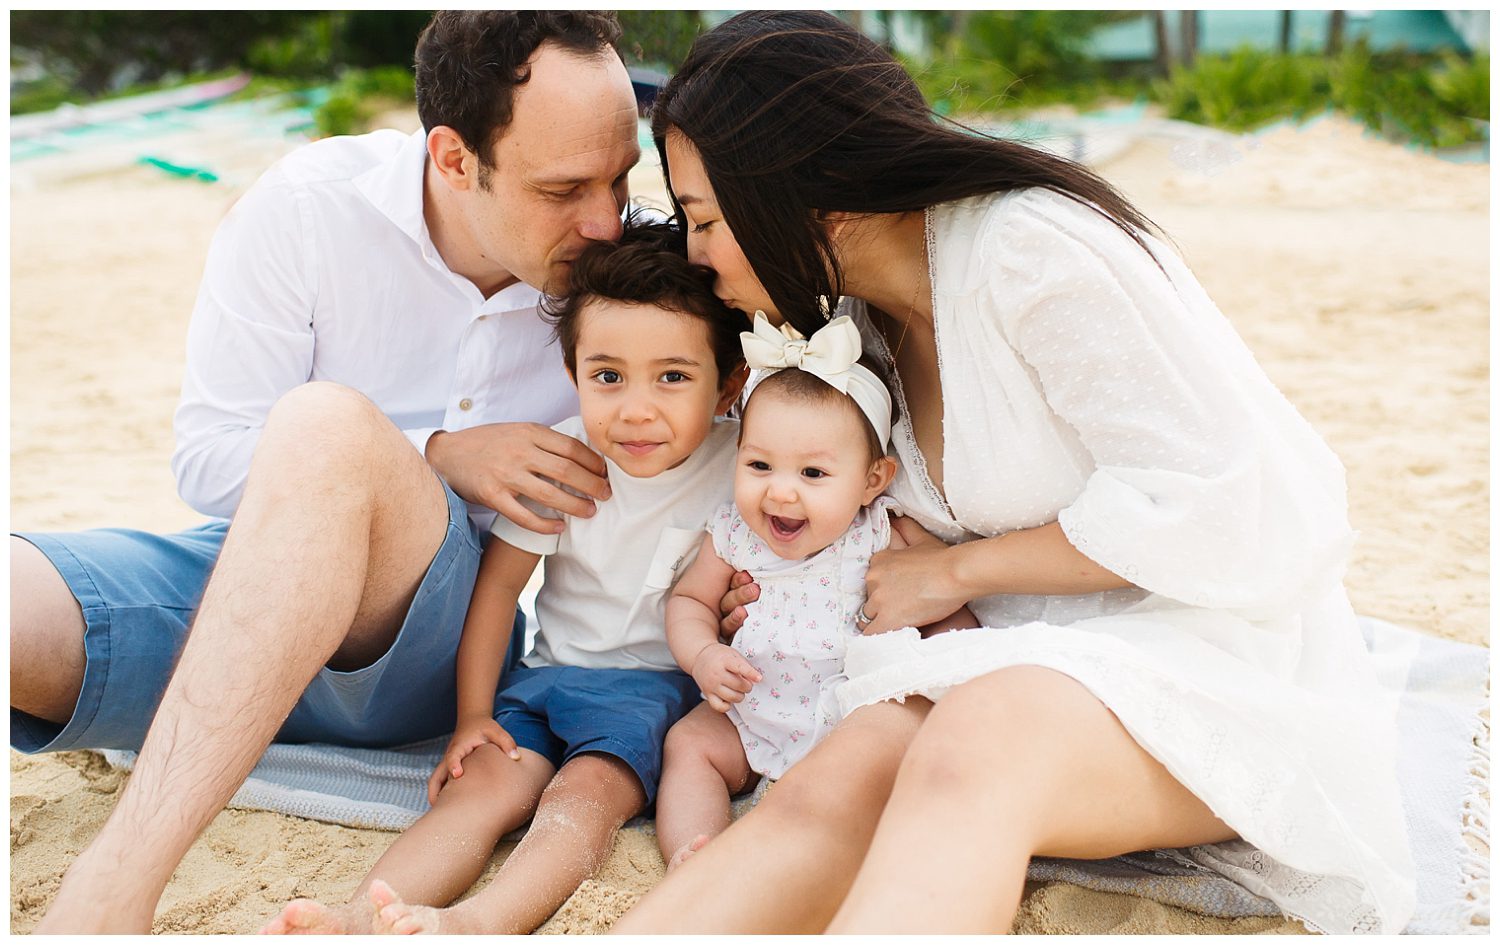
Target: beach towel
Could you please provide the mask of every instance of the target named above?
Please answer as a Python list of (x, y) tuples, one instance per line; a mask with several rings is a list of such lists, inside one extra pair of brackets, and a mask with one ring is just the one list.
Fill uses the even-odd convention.
[[(1489, 925), (1487, 649), (1443, 640), (1368, 617), (1359, 621), (1384, 686), (1401, 693), (1399, 713), (1399, 777), (1417, 877), (1417, 908), (1406, 932), (1425, 934), (1485, 933)], [(447, 742), (444, 737), (387, 751), (323, 745), (272, 745), (230, 803), (230, 807), (272, 811), (349, 826), (389, 830), (403, 830), (427, 809), (426, 782)], [(1213, 917), (1228, 918), (1278, 915), (1279, 909), (1255, 893), (1261, 887), (1254, 848), (1242, 842), (1172, 850), (1151, 851), (1100, 861), (1036, 858), (1029, 867), (1028, 879), (1041, 882), (1065, 882), (1103, 891), (1135, 895)], [(134, 753), (107, 751), (104, 756), (113, 764), (130, 768)], [(758, 795), (735, 804), (739, 816)]]

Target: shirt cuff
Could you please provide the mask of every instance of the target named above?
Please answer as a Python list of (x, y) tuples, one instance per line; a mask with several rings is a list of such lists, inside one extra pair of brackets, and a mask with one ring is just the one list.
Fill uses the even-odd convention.
[(401, 431), (417, 450), (419, 454), (425, 458), (426, 445), (432, 436), (442, 428), (420, 428)]
[(497, 513), (494, 521), (490, 528), (491, 534), (520, 550), (539, 555), (549, 555), (556, 552), (559, 545), (560, 535), (554, 534), (543, 535), (517, 525), (504, 516)]

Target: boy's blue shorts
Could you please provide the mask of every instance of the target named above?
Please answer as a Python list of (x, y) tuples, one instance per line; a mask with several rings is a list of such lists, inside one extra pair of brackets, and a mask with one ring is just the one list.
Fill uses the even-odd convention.
[[(183, 645), (229, 523), (219, 519), (170, 536), (120, 529), (18, 536), (39, 548), (59, 571), (83, 609), (86, 665), (81, 693), (70, 721), (60, 726), (11, 709), (11, 745), (27, 753), (81, 748), (138, 750)], [(455, 657), (480, 558), (481, 536), (468, 517), (465, 503), (445, 485), (449, 509), (448, 531), (415, 595), (399, 633), (389, 650), (371, 665), (345, 673), (321, 668), (274, 739), (286, 743), (322, 742), (361, 747), (388, 747), (446, 734), (455, 728)], [(518, 611), (506, 668), (523, 656), (524, 619)]]
[(654, 802), (661, 771), (663, 747), (667, 730), (701, 701), (700, 689), (690, 676), (683, 672), (546, 666), (538, 667), (517, 666), (505, 676), (496, 700), (495, 720), (523, 747), (540, 754), (558, 768), (580, 752), (598, 752), (618, 757), (633, 769), (645, 790), (648, 808)]

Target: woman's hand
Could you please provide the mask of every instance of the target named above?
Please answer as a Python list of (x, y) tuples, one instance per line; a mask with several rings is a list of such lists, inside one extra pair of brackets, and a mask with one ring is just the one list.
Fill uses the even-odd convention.
[(968, 597), (953, 578), (952, 549), (908, 518), (893, 516), (890, 548), (873, 556), (866, 578), (866, 599), (861, 612), (870, 620), (857, 623), (864, 634), (871, 635), (910, 626), (919, 628), (945, 620), (967, 605)]
[(748, 571), (737, 571), (731, 578), (729, 590), (725, 593), (720, 602), (720, 639), (726, 643), (730, 642), (747, 617), (746, 605), (758, 599), (759, 588)]
[(439, 791), (449, 780), (461, 777), (463, 773), (461, 761), (481, 745), (492, 744), (498, 747), (512, 759), (519, 762), (520, 754), (514, 739), (499, 724), (489, 717), (479, 717), (471, 719), (461, 719), (441, 759), (428, 781), (428, 799), (430, 805), (435, 804)]

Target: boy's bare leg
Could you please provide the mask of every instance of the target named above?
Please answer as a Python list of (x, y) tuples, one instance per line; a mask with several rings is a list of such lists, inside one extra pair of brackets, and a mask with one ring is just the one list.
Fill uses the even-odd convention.
[(903, 704), (881, 703), (856, 710), (769, 790), (761, 802), (694, 857), (687, 866), (669, 875), (611, 928), (612, 933), (642, 934), (655, 933), (810, 933), (824, 930), (853, 880), (888, 797), (902, 757), (932, 703), (914, 696)]
[(537, 753), (522, 748), (520, 761), (513, 760), (496, 746), (485, 744), (464, 759), (463, 776), (446, 782), (433, 808), (405, 831), (374, 865), (345, 905), (333, 908), (308, 899), (293, 900), (261, 930), (261, 934), (357, 934), (370, 932), (374, 911), (368, 894), (373, 880), (382, 880), (408, 903), (435, 906), (447, 905), (468, 890), (482, 873), (500, 839), (530, 819), (540, 796), (555, 772), (550, 762)]
[(737, 729), (727, 715), (702, 702), (669, 730), (665, 743), (663, 769), (657, 800), (656, 827), (660, 849), (669, 873), (730, 826), (730, 797), (746, 788), (752, 775)]
[(1032, 854), (1094, 860), (1148, 848), (1186, 846), (1230, 840), (1235, 834), (1134, 741), (1113, 713), (1081, 683), (1061, 673), (1035, 666), (1016, 666), (976, 678), (948, 693), (933, 709), (906, 756), (867, 857), (828, 931), (846, 933), (1002, 933), (1010, 930), (1022, 891), (1027, 864)]
[(371, 900), (381, 907), (375, 916), (376, 933), (523, 934), (538, 928), (587, 879), (597, 872), (610, 852), (618, 828), (645, 806), (646, 796), (639, 780), (628, 764), (613, 756), (585, 753), (568, 760), (543, 793), (534, 819), (526, 834), (488, 886), (469, 899), (447, 909), (434, 909), (401, 901), (384, 883), (372, 883)]
[(247, 486), (185, 648), (146, 738), (133, 773), (106, 825), (70, 868), (37, 932), (148, 931), (160, 893), (190, 845), (243, 781), (321, 665), (362, 666), (387, 650), (446, 531), (447, 503), (440, 481), (402, 433), (362, 395), (337, 385), (317, 383), (295, 389), (274, 406), (252, 462)]

